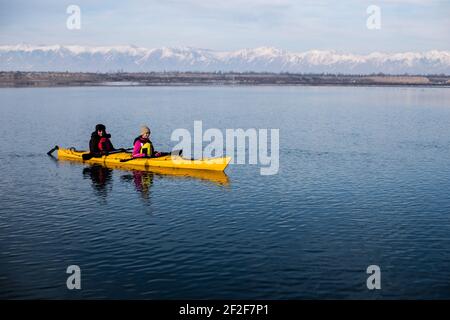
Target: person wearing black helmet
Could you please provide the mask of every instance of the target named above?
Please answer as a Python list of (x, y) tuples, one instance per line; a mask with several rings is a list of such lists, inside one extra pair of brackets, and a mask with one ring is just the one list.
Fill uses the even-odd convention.
[(97, 124), (93, 133), (92, 131), (91, 138), (89, 144), (90, 153), (95, 154), (106, 154), (110, 152), (115, 150), (115, 149), (110, 140), (111, 136), (111, 135), (106, 133), (106, 127), (102, 124)]

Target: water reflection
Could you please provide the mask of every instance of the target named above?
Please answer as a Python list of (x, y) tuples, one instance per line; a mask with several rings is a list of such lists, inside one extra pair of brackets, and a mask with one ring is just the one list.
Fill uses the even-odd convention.
[[(220, 171), (185, 169), (173, 168), (153, 167), (149, 167), (146, 171), (142, 171), (142, 167), (127, 163), (126, 165), (108, 164), (95, 164), (83, 171), (83, 176), (90, 175), (93, 181), (93, 185), (97, 188), (101, 186), (104, 179), (111, 179), (111, 174), (114, 169), (131, 172), (136, 176), (137, 185), (144, 185), (143, 187), (139, 187), (144, 193), (147, 190), (151, 184), (150, 180), (153, 180), (153, 175), (164, 176), (170, 176), (204, 181), (222, 187), (227, 187), (230, 185), (230, 181), (228, 177), (224, 172)], [(65, 159), (58, 159), (57, 163), (61, 162), (70, 163), (80, 163), (82, 161)], [(108, 181), (104, 181), (104, 184), (108, 184)]]
[[(128, 174), (121, 175), (121, 180), (125, 182), (130, 182), (133, 184), (136, 191), (141, 196), (143, 200), (148, 201), (150, 200), (150, 190), (153, 184), (155, 176), (162, 177), (166, 177), (168, 176), (183, 179), (193, 179), (211, 183), (218, 186), (223, 187), (229, 186), (229, 180), (227, 175), (223, 172), (219, 172), (199, 170), (189, 170), (160, 168), (152, 168), (152, 171), (131, 170)], [(108, 194), (112, 188), (112, 173), (114, 169), (100, 164), (95, 164), (89, 167), (85, 167), (82, 172), (84, 178), (92, 180), (92, 186), (96, 195), (106, 200)]]
[(122, 175), (121, 177), (122, 181), (133, 182), (135, 187), (135, 189), (141, 196), (143, 200), (148, 201), (150, 200), (150, 189), (153, 183), (154, 178), (154, 174), (151, 172), (138, 171), (134, 171), (130, 174)]
[(84, 178), (91, 179), (93, 188), (96, 194), (101, 197), (106, 199), (107, 194), (111, 190), (112, 174), (112, 169), (110, 169), (101, 165), (92, 165), (91, 167), (87, 167), (83, 169), (82, 173)]

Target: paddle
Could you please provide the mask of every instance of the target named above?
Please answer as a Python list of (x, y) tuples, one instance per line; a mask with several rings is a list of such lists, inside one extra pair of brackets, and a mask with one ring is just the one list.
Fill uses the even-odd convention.
[[(152, 157), (147, 156), (143, 157), (132, 157), (128, 159), (121, 159), (120, 162), (127, 162), (132, 160), (141, 159), (150, 159), (159, 158), (157, 157)], [(182, 154), (182, 150), (174, 150), (173, 152), (169, 153), (162, 153), (161, 157), (163, 156), (172, 155), (176, 155), (181, 156)]]
[(132, 157), (128, 159), (120, 159), (120, 162), (126, 162), (137, 159), (148, 159), (152, 158), (147, 156), (145, 157)]
[(108, 154), (94, 153), (87, 153), (82, 155), (82, 159), (85, 161), (89, 160), (95, 157), (100, 157), (104, 155), (107, 156), (113, 154), (121, 153), (124, 152), (129, 151), (134, 149), (132, 148), (121, 148), (113, 151), (106, 153)]
[(60, 148), (59, 147), (59, 146), (56, 145), (56, 146), (47, 152), (47, 155), (52, 156), (52, 153)]

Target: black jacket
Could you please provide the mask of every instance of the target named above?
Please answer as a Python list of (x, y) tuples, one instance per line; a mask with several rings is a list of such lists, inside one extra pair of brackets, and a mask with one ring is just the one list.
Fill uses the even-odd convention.
[(99, 148), (99, 143), (101, 138), (106, 138), (106, 142), (103, 143), (103, 151), (112, 151), (115, 149), (114, 148), (110, 140), (111, 136), (110, 134), (105, 134), (105, 135), (101, 137), (96, 133), (98, 132), (92, 132), (90, 141), (89, 142), (89, 148), (91, 153), (99, 153), (103, 152)]

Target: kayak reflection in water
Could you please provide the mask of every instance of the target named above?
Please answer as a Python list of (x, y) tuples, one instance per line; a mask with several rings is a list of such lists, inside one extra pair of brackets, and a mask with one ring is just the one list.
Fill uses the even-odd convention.
[(121, 176), (122, 180), (127, 181), (133, 181), (135, 186), (136, 191), (142, 196), (143, 200), (149, 200), (150, 198), (150, 189), (153, 183), (154, 175), (152, 172), (137, 171), (133, 171), (132, 174)]
[(103, 166), (99, 165), (92, 165), (94, 166), (84, 168), (82, 173), (84, 178), (90, 178), (92, 182), (92, 186), (97, 195), (103, 198), (106, 198), (108, 191), (108, 185), (110, 185), (112, 178), (112, 170)]

